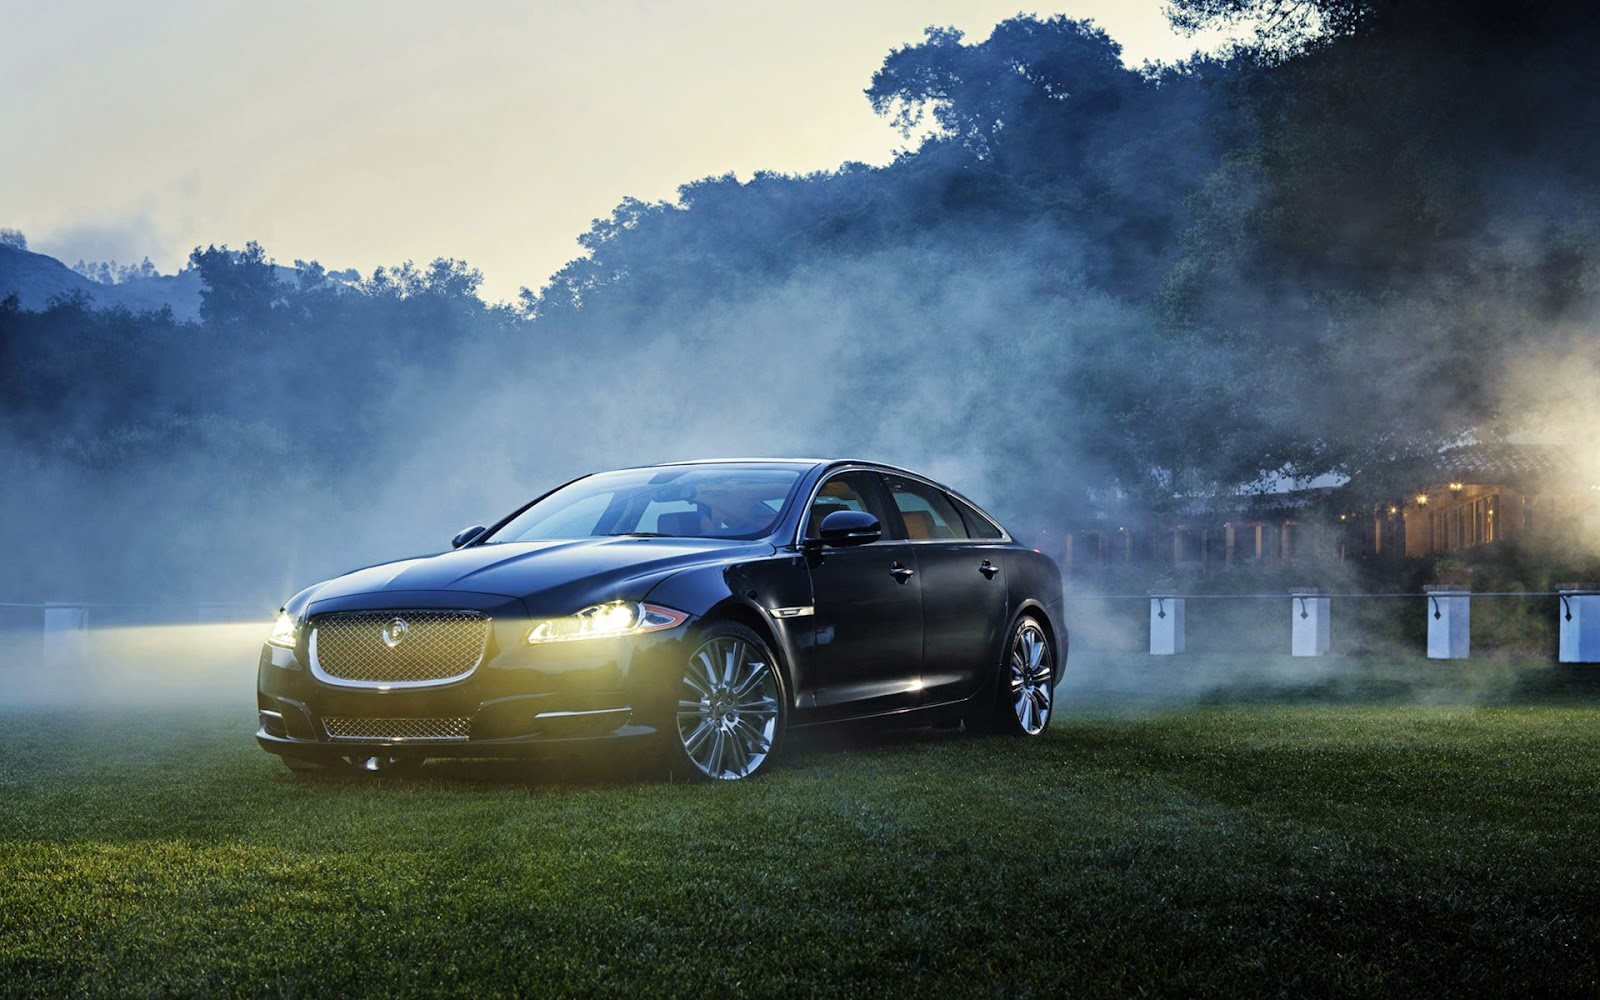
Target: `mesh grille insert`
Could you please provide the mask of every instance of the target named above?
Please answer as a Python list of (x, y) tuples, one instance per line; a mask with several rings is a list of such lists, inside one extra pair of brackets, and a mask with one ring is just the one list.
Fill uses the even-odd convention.
[(483, 659), (489, 636), (489, 617), (475, 611), (387, 610), (322, 614), (312, 618), (313, 665), (330, 678), (357, 683), (383, 684), (440, 682), (457, 679), (471, 673)]
[(469, 738), (470, 718), (338, 718), (324, 717), (323, 722), (330, 739), (341, 740), (450, 741), (464, 741)]

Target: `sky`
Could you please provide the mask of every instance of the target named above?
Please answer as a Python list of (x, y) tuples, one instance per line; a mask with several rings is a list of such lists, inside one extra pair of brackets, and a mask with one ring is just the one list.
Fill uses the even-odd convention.
[[(582, 252), (576, 239), (624, 198), (672, 199), (679, 184), (710, 175), (831, 170), (848, 161), (885, 164), (906, 141), (872, 111), (863, 91), (890, 50), (919, 41), (927, 25), (955, 26), (977, 42), (1019, 9), (1017, 0), (818, 0), (804, 4), (729, 0), (643, 0), (597, 3), (468, 0), (448, 6), (411, 0), (249, 3), (167, 0), (155, 5), (112, 0), (0, 0), (0, 150), (0, 226), (22, 230), (32, 249), (66, 261), (149, 258), (163, 272), (176, 271), (196, 245), (260, 243), (280, 263), (314, 258), (330, 269), (375, 267), (444, 256), (465, 260), (483, 272), (486, 299), (509, 300)], [(1177, 60), (1218, 40), (1177, 36), (1163, 16), (1164, 0), (1059, 0), (1021, 12), (1092, 19), (1123, 45), (1128, 63)]]

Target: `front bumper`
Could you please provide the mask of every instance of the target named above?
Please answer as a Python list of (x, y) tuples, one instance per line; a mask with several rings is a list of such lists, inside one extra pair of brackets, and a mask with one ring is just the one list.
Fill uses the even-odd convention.
[(528, 623), (520, 617), (496, 616), (485, 660), (463, 678), (423, 687), (358, 687), (329, 683), (312, 673), (305, 638), (295, 650), (264, 644), (258, 665), (258, 744), (271, 753), (310, 760), (333, 757), (519, 757), (545, 754), (563, 746), (648, 739), (675, 719), (676, 671), (687, 656), (682, 646), (691, 623), (666, 631), (619, 639), (602, 639), (529, 646), (524, 640)]

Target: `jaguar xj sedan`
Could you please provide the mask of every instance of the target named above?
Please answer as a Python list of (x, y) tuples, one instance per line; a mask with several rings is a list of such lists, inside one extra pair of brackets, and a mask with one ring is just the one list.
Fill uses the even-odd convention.
[(525, 756), (605, 742), (656, 755), (688, 778), (743, 779), (770, 767), (794, 728), (860, 718), (897, 726), (923, 722), (1037, 736), (1046, 730), (1067, 646), (1059, 571), (1049, 558), (1016, 542), (999, 523), (957, 492), (910, 471), (859, 461), (741, 460), (672, 464), (592, 474), (556, 488), (489, 526), (459, 532), (447, 552), (362, 569), (307, 588), (284, 605), (259, 658), (259, 743), (294, 770), (408, 770), (431, 758)]

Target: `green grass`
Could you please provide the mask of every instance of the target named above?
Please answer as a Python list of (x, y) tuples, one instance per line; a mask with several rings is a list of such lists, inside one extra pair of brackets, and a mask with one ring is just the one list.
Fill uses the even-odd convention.
[(1154, 705), (1123, 713), (1104, 700), (1057, 718), (1050, 736), (1033, 744), (927, 734), (810, 739), (764, 780), (694, 787), (641, 779), (603, 764), (432, 763), (419, 781), (298, 781), (252, 744), (249, 708), (0, 711), (0, 994), (15, 995), (940, 995), (1596, 995), (1600, 966), (1600, 696), (1560, 668), (1526, 666), (1494, 697), (1407, 704), (1395, 687), (1436, 667), (1422, 662), (1370, 666), (1387, 685), (1376, 700), (1353, 688), (1252, 692), (1249, 704)]

